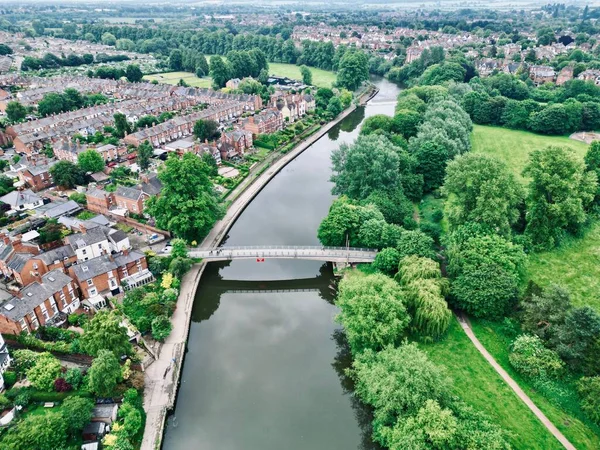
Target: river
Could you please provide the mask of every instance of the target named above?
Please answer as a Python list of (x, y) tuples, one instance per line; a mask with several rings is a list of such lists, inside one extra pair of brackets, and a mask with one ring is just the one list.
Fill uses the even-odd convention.
[[(370, 438), (370, 415), (351, 394), (351, 384), (343, 372), (350, 362), (342, 333), (334, 321), (337, 309), (333, 304), (332, 268), (316, 261), (268, 260), (261, 262), (241, 260), (232, 262), (208, 264), (200, 282), (194, 304), (188, 344), (175, 410), (168, 420), (163, 446), (167, 450), (325, 450), (376, 449)], [(364, 118), (377, 114), (393, 114), (398, 87), (384, 79), (375, 79), (380, 92), (366, 107), (360, 107), (288, 165), (265, 187), (240, 216), (226, 238), (226, 245), (318, 245), (316, 230), (332, 203), (330, 153), (341, 143), (354, 141)]]

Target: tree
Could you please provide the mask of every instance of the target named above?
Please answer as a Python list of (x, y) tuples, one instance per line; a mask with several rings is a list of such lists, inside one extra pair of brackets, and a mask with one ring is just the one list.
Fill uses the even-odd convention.
[(174, 258), (180, 257), (181, 258), (187, 258), (188, 256), (188, 250), (186, 241), (182, 239), (173, 239), (171, 242), (172, 249), (171, 252), (171, 256)]
[(331, 98), (328, 104), (327, 108), (327, 112), (329, 112), (334, 118), (338, 116), (342, 111), (343, 110), (343, 106), (339, 97), (336, 96)]
[(586, 374), (596, 374), (600, 373), (600, 342), (598, 337), (600, 334), (600, 315), (592, 308), (587, 306), (570, 309), (565, 318), (564, 324), (558, 327), (556, 336), (548, 343), (574, 371), (582, 371)]
[(104, 32), (101, 37), (101, 41), (103, 45), (114, 46), (116, 45), (116, 37), (112, 34), (108, 32)]
[[(585, 167), (587, 171), (595, 172), (597, 180), (600, 180), (600, 141), (593, 141), (590, 145), (588, 149), (584, 158)], [(595, 193), (594, 202), (596, 205), (600, 204), (600, 185)]]
[(519, 335), (511, 346), (511, 352), (509, 355), (510, 364), (520, 373), (525, 376), (534, 379), (540, 379), (557, 378), (563, 372), (564, 364), (556, 353), (549, 349), (545, 348), (541, 340), (537, 336), (523, 335)]
[(352, 274), (344, 278), (340, 283), (336, 304), (341, 310), (335, 320), (343, 325), (348, 341), (354, 356), (367, 349), (379, 350), (390, 344), (398, 343), (410, 320), (403, 302), (403, 294), (399, 286), (387, 276), (379, 274), (370, 275)]
[(224, 87), (226, 83), (230, 78), (230, 70), (226, 62), (219, 56), (213, 55), (210, 59), (210, 75), (213, 81), (213, 88), (218, 89)]
[(523, 276), (526, 259), (523, 248), (498, 235), (492, 234), (486, 234), (485, 228), (476, 224), (459, 227), (450, 236), (448, 240), (447, 253), (449, 261), (448, 272), (453, 280), (451, 289), (452, 297), (458, 306), (477, 317), (500, 318), (516, 301), (522, 276)]
[(208, 176), (209, 169), (198, 156), (187, 152), (182, 158), (170, 157), (160, 169), (158, 176), (163, 186), (160, 196), (149, 199), (147, 203), (148, 213), (154, 217), (158, 227), (172, 232), (177, 236), (183, 238), (188, 241), (199, 240), (207, 234), (217, 220), (223, 216), (223, 210), (218, 201), (211, 182)]
[(178, 49), (173, 49), (170, 54), (169, 59), (169, 68), (174, 71), (181, 71), (183, 68), (183, 58), (182, 51)]
[(102, 397), (109, 397), (113, 395), (116, 385), (121, 379), (121, 368), (117, 358), (113, 352), (104, 349), (99, 351), (88, 372), (89, 386), (91, 391)]
[(423, 118), (419, 112), (405, 109), (401, 109), (396, 111), (391, 127), (391, 131), (402, 134), (405, 140), (417, 135), (418, 127), (422, 122)]
[(414, 211), (413, 203), (407, 197), (401, 189), (394, 191), (373, 191), (366, 199), (361, 202), (364, 205), (372, 204), (376, 206), (378, 210), (382, 213), (386, 222), (403, 226), (406, 228), (414, 228), (416, 225), (413, 217)]
[(85, 334), (80, 338), (81, 348), (88, 354), (94, 356), (98, 355), (103, 350), (108, 350), (114, 353), (118, 357), (132, 353), (132, 348), (127, 333), (127, 329), (120, 324), (122, 320), (119, 314), (115, 311), (108, 312), (104, 311), (99, 311), (88, 323), (85, 328)]
[(587, 218), (585, 210), (593, 200), (598, 188), (596, 174), (586, 170), (583, 162), (576, 157), (572, 150), (566, 147), (550, 146), (543, 150), (537, 150), (531, 153), (529, 162), (522, 173), (531, 178), (527, 203), (528, 208), (526, 233), (537, 248), (552, 248), (560, 242), (565, 233), (576, 233), (580, 231)]
[(93, 149), (90, 149), (83, 152), (79, 153), (78, 158), (78, 164), (83, 171), (87, 173), (88, 172), (94, 173), (97, 172), (101, 172), (105, 166), (105, 162), (100, 153)]
[(345, 194), (354, 199), (363, 199), (369, 196), (373, 191), (396, 191), (402, 186), (399, 174), (399, 158), (398, 154), (401, 150), (390, 143), (388, 139), (379, 135), (360, 136), (351, 146), (343, 142), (338, 149), (333, 150), (331, 157), (333, 166), (333, 173), (331, 180), (335, 185), (331, 192), (335, 195)]
[(131, 132), (130, 126), (126, 116), (122, 113), (114, 113), (115, 128), (117, 137), (122, 138)]
[(383, 273), (388, 275), (392, 275), (396, 273), (400, 260), (400, 255), (398, 251), (394, 248), (385, 248), (378, 252), (375, 259), (373, 263), (373, 267)]
[(577, 384), (578, 393), (581, 399), (581, 408), (588, 417), (596, 424), (600, 424), (600, 376), (593, 377), (582, 377)]
[(85, 174), (79, 166), (69, 161), (59, 161), (50, 168), (50, 173), (55, 184), (62, 187), (70, 189), (77, 185), (81, 185), (85, 183)]
[(45, 353), (38, 357), (35, 363), (26, 373), (28, 379), (36, 389), (49, 392), (53, 390), (55, 379), (60, 375), (61, 369), (60, 361), (53, 356), (47, 353)]
[(147, 140), (138, 146), (137, 151), (137, 161), (139, 165), (141, 170), (143, 171), (147, 170), (150, 164), (150, 159), (153, 155), (154, 150), (151, 144)]
[(421, 231), (417, 230), (407, 230), (402, 232), (397, 241), (396, 247), (399, 253), (401, 260), (406, 257), (415, 255), (421, 257), (434, 259), (436, 256), (434, 250), (433, 251), (434, 242), (432, 238)]
[(180, 279), (190, 270), (192, 263), (191, 259), (187, 258), (179, 257), (175, 257), (171, 262), (169, 266), (169, 272), (173, 274), (175, 277)]
[(194, 125), (193, 132), (195, 137), (202, 142), (207, 141), (205, 140), (211, 141), (215, 140), (219, 138), (221, 134), (219, 130), (219, 123), (213, 120), (197, 120)]
[(518, 207), (524, 196), (523, 190), (505, 164), (494, 158), (483, 154), (465, 154), (459, 156), (447, 165), (445, 181), (442, 191), (448, 197), (447, 204), (447, 217), (451, 226), (455, 227), (468, 222), (475, 222), (483, 224), (501, 235), (508, 236), (511, 230), (511, 226), (519, 219), (519, 212)]
[(43, 117), (51, 115), (58, 114), (66, 110), (63, 97), (62, 95), (54, 92), (47, 94), (39, 101), (38, 106), (38, 113)]
[(213, 177), (218, 175), (218, 167), (217, 163), (215, 159), (210, 153), (207, 152), (202, 154), (202, 160), (206, 165), (208, 168), (208, 175)]
[(139, 66), (131, 64), (127, 66), (126, 71), (125, 70), (127, 80), (131, 82), (139, 82), (143, 79), (143, 74)]
[(524, 298), (521, 305), (523, 310), (522, 321), (522, 326), (525, 331), (529, 333), (534, 334), (546, 342), (555, 340), (558, 330), (565, 322), (568, 311), (572, 308), (569, 291), (565, 288), (556, 284), (552, 284), (541, 292), (535, 292)]
[(74, 438), (79, 434), (90, 421), (92, 416), (92, 411), (94, 407), (94, 401), (90, 399), (76, 396), (72, 396), (65, 399), (62, 404), (60, 411), (67, 425), (69, 435)]
[(338, 64), (337, 79), (336, 84), (340, 87), (353, 91), (357, 89), (362, 82), (368, 80), (369, 75), (368, 68), (368, 57), (361, 51), (357, 51), (347, 50)]
[(2, 441), (2, 447), (7, 449), (16, 450), (28, 450), (32, 449), (45, 450), (53, 450), (65, 448), (65, 442), (67, 442), (67, 424), (62, 414), (58, 412), (49, 411), (42, 415), (29, 415), (8, 430)]
[(163, 342), (167, 338), (170, 333), (172, 328), (172, 324), (167, 316), (162, 315), (155, 317), (152, 321), (152, 337), (158, 341)]
[(10, 101), (6, 107), (6, 113), (7, 117), (10, 122), (15, 123), (22, 121), (26, 117), (27, 113), (27, 109), (18, 101)]
[(359, 238), (359, 232), (365, 223), (370, 220), (378, 220), (384, 223), (384, 218), (380, 211), (372, 205), (361, 206), (353, 204), (347, 197), (343, 196), (334, 201), (330, 208), (328, 216), (321, 222), (318, 231), (318, 237), (321, 243), (326, 246), (345, 246), (348, 240), (350, 245), (354, 246), (361, 242)]
[(303, 83), (306, 85), (312, 85), (312, 73), (309, 68), (305, 65), (301, 65), (303, 66), (300, 66), (300, 71)]
[(438, 338), (444, 334), (449, 327), (452, 316), (445, 299), (448, 289), (447, 279), (443, 278), (438, 263), (428, 258), (412, 255), (401, 259), (396, 278), (404, 287), (408, 308), (412, 318), (413, 327), (423, 335), (433, 338)]
[(63, 97), (64, 110), (74, 110), (82, 108), (84, 105), (84, 99), (81, 93), (77, 90), (73, 88), (68, 88), (64, 90), (62, 97)]

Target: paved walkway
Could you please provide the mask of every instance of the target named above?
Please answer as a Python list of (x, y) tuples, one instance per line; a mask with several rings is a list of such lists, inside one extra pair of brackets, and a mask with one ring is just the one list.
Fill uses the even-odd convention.
[(543, 424), (556, 438), (566, 449), (573, 450), (577, 448), (571, 444), (568, 440), (543, 413), (528, 396), (510, 376), (494, 359), (477, 338), (471, 328), (467, 318), (461, 314), (457, 318), (463, 329), (477, 349), (490, 364), (494, 369)]

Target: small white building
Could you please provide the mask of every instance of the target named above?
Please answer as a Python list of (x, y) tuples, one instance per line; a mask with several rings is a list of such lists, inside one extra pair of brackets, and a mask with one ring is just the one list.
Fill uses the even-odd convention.
[(10, 205), (12, 211), (21, 211), (30, 210), (34, 209), (43, 205), (43, 200), (32, 191), (28, 189), (21, 191), (14, 191), (7, 194), (2, 197), (0, 197), (0, 201), (6, 204)]

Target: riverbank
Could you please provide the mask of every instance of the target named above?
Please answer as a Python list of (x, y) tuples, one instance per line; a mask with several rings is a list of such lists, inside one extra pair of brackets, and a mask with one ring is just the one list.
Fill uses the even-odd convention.
[[(160, 449), (167, 412), (174, 407), (191, 319), (191, 313), (197, 286), (206, 264), (195, 264), (183, 279), (177, 307), (172, 317), (173, 330), (162, 346), (157, 360), (145, 372), (144, 408), (147, 415), (146, 425), (141, 450), (153, 450)], [(248, 176), (249, 181), (241, 184), (232, 192), (231, 197), (235, 199), (229, 206), (223, 219), (217, 222), (199, 247), (210, 248), (217, 246), (227, 234), (231, 227), (250, 202), (283, 168), (357, 109), (357, 105), (353, 105), (344, 111), (333, 121), (325, 125), (289, 152), (283, 155), (268, 168), (260, 167)], [(364, 105), (377, 94), (379, 89), (372, 85), (358, 99), (358, 105)]]

